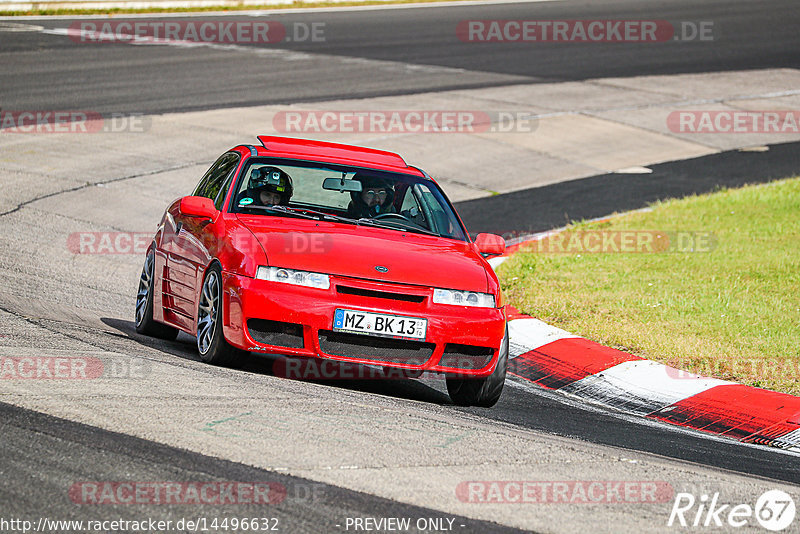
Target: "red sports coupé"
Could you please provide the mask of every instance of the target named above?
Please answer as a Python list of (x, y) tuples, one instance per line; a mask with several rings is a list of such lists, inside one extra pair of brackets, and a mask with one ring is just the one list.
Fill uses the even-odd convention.
[(354, 146), (288, 138), (260, 136), (261, 146), (240, 145), (223, 154), (207, 171), (191, 195), (173, 201), (166, 210), (146, 256), (138, 290), (135, 315), (137, 332), (174, 340), (180, 330), (196, 337), (200, 357), (207, 363), (229, 365), (248, 352), (331, 359), (367, 365), (444, 373), (449, 393), (455, 404), (493, 406), (501, 395), (507, 367), (508, 337), (505, 312), (498, 280), (483, 256), (502, 253), (506, 244), (501, 237), (480, 233), (473, 242), (446, 196), (432, 178), (393, 153)]

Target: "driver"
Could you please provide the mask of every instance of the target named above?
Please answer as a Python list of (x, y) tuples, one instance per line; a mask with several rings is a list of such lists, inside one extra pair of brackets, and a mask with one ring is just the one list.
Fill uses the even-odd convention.
[(280, 205), (288, 205), (293, 193), (293, 186), (291, 178), (287, 173), (276, 167), (267, 166), (252, 170), (248, 188), (245, 193), (245, 197), (253, 198), (253, 204), (265, 206)]
[(362, 190), (359, 192), (351, 192), (352, 201), (348, 204), (347, 216), (351, 218), (371, 218), (383, 213), (392, 213), (395, 211), (393, 206), (394, 192), (392, 185), (387, 181), (378, 177), (357, 174), (352, 178), (362, 183)]

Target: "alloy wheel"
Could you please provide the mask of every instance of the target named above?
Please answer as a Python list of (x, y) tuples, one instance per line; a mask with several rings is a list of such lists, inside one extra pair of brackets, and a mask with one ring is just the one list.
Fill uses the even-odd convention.
[(151, 253), (146, 256), (146, 258), (141, 275), (137, 294), (135, 318), (137, 328), (141, 325), (145, 315), (152, 283), (154, 268), (154, 255)]
[(197, 339), (198, 349), (202, 355), (207, 353), (214, 339), (214, 335), (217, 318), (217, 313), (219, 301), (219, 290), (218, 277), (216, 272), (210, 271), (207, 276), (203, 285), (198, 312), (198, 326)]

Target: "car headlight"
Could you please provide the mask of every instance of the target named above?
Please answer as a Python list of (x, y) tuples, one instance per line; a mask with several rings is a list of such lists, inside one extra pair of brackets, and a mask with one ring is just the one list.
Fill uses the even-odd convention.
[(443, 289), (435, 288), (433, 295), (433, 302), (440, 304), (458, 305), (476, 307), (495, 308), (495, 300), (494, 296), (490, 294), (474, 292)]
[(321, 289), (329, 289), (330, 285), (329, 275), (325, 274), (275, 267), (259, 266), (256, 273), (257, 279), (303, 286)]

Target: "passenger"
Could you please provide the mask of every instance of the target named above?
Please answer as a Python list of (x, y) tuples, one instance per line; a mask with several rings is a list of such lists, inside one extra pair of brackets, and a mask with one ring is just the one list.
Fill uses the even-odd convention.
[(391, 213), (395, 212), (393, 205), (394, 195), (394, 190), (389, 182), (381, 178), (356, 174), (353, 178), (362, 183), (362, 188), (361, 192), (351, 192), (352, 201), (348, 204), (347, 216), (351, 218), (371, 218), (383, 213)]

